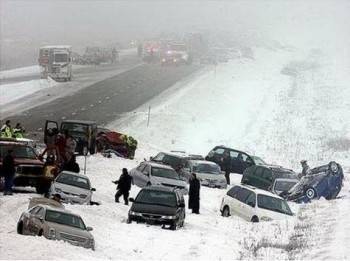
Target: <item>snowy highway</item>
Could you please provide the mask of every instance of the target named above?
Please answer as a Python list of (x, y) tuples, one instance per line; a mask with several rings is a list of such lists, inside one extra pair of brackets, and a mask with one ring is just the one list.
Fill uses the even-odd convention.
[[(0, 258), (5, 259), (97, 259), (208, 260), (263, 259), (267, 260), (284, 259), (315, 259), (320, 260), (347, 259), (349, 251), (346, 246), (350, 245), (349, 229), (350, 199), (350, 134), (349, 130), (350, 92), (347, 84), (350, 80), (348, 72), (350, 65), (346, 57), (327, 50), (310, 49), (304, 50), (289, 50), (261, 46), (253, 48), (253, 57), (235, 59), (217, 66), (208, 66), (179, 82), (184, 74), (192, 73), (192, 68), (179, 68), (172, 81), (167, 82), (168, 88), (158, 88), (151, 76), (147, 86), (154, 85), (156, 90), (148, 98), (158, 95), (146, 102), (136, 97), (132, 107), (123, 105), (124, 111), (114, 122), (112, 117), (104, 116), (109, 127), (128, 133), (140, 141), (135, 160), (128, 160), (117, 158), (105, 158), (100, 155), (89, 156), (87, 160), (87, 174), (96, 190), (93, 199), (102, 203), (98, 206), (86, 206), (68, 205), (67, 208), (81, 215), (88, 226), (92, 226), (96, 244), (96, 251), (87, 250), (61, 242), (49, 241), (43, 238), (16, 235), (16, 224), (20, 215), (26, 208), (30, 197), (36, 196), (31, 190), (8, 197), (0, 196)], [(184, 228), (176, 231), (165, 230), (160, 227), (141, 224), (126, 224), (129, 207), (114, 203), (115, 186), (111, 181), (117, 179), (123, 167), (133, 168), (140, 162), (162, 150), (184, 150), (205, 155), (216, 145), (224, 144), (233, 148), (244, 150), (261, 157), (266, 161), (299, 171), (301, 159), (307, 159), (312, 167), (334, 160), (341, 164), (345, 171), (345, 182), (338, 199), (327, 201), (323, 199), (307, 204), (290, 204), (296, 216), (280, 221), (249, 223), (235, 217), (224, 218), (220, 216), (219, 207), (226, 190), (201, 188), (201, 215), (195, 215), (187, 212)], [(147, 128), (147, 112), (150, 105), (152, 109), (150, 122)], [(233, 174), (232, 178), (235, 183), (240, 182), (241, 175)], [(130, 196), (135, 197), (139, 189), (133, 186)], [(142, 89), (134, 86), (136, 93), (142, 93)], [(57, 111), (57, 118), (67, 116)], [(26, 123), (26, 116), (16, 118)], [(115, 101), (110, 108), (119, 108)], [(79, 162), (83, 167), (83, 158), (79, 158)], [(94, 90), (86, 87), (86, 93)], [(144, 70), (155, 70), (153, 66)], [(40, 121), (33, 119), (36, 125)]]

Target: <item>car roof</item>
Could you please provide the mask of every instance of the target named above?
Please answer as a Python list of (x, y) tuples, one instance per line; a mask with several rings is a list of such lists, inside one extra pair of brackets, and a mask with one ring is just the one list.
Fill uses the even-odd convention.
[(18, 140), (14, 138), (0, 138), (0, 144), (9, 145), (14, 145), (25, 146), (28, 144), (25, 142), (22, 141), (24, 140)]
[(148, 186), (141, 189), (144, 190), (150, 190), (155, 191), (172, 192), (176, 192), (178, 189), (174, 187), (168, 187), (156, 185), (150, 185), (152, 186)]
[(176, 150), (172, 151), (163, 151), (158, 153), (157, 155), (161, 153), (168, 155), (185, 159), (195, 158), (197, 159), (201, 158), (205, 159), (204, 158), (202, 155), (196, 154), (190, 154), (184, 151)]
[(250, 155), (248, 152), (242, 151), (238, 149), (232, 148), (222, 145), (217, 145), (219, 146), (215, 146), (213, 149), (221, 148), (226, 149), (233, 150), (238, 152), (243, 153)]
[(81, 120), (63, 120), (62, 123), (75, 123), (87, 125), (95, 125), (96, 123), (95, 121)]
[(189, 160), (190, 163), (197, 164), (204, 163), (210, 165), (214, 165), (218, 166), (219, 165), (214, 162), (205, 160)]
[(279, 196), (275, 194), (274, 194), (271, 192), (265, 190), (259, 189), (253, 186), (242, 184), (237, 184), (236, 186), (242, 187), (247, 189), (251, 191), (253, 191), (257, 194), (259, 194), (269, 196), (276, 198), (282, 199), (284, 199)]
[(79, 216), (79, 217), (81, 216), (77, 214), (73, 214), (71, 211), (64, 208), (60, 208), (52, 206), (52, 205), (39, 204), (32, 207), (33, 208), (39, 206), (47, 210), (51, 210), (65, 213), (70, 214), (77, 216)]
[(75, 172), (63, 170), (59, 175), (64, 174), (68, 174), (73, 175), (75, 176), (84, 178), (89, 179), (86, 175), (80, 174)]
[(141, 162), (149, 165), (152, 167), (157, 167), (161, 168), (175, 170), (169, 165), (167, 165), (151, 161), (144, 161), (146, 162)]
[(257, 165), (260, 167), (264, 167), (276, 172), (287, 172), (293, 174), (291, 173), (296, 173), (293, 170), (285, 168), (281, 166), (277, 165), (271, 165), (268, 164), (264, 165)]
[(289, 178), (277, 178), (276, 177), (275, 182), (278, 181), (294, 181), (299, 182), (299, 181), (296, 177), (295, 179)]

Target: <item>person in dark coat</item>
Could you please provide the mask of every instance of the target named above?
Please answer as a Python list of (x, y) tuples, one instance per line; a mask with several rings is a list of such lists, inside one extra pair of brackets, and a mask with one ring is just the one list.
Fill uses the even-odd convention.
[(199, 214), (200, 204), (200, 182), (197, 178), (195, 173), (192, 173), (192, 176), (189, 183), (189, 209), (192, 209), (192, 213)]
[(125, 205), (128, 205), (128, 202), (129, 192), (131, 188), (131, 185), (133, 181), (132, 177), (128, 174), (128, 172), (126, 168), (123, 168), (122, 170), (122, 174), (119, 179), (120, 180), (115, 181), (111, 181), (115, 184), (117, 184), (117, 191), (115, 195), (115, 202), (119, 203), (119, 199), (123, 194)]
[(222, 162), (223, 170), (224, 172), (225, 170), (225, 176), (227, 184), (228, 185), (230, 185), (230, 178), (231, 164), (231, 160), (230, 156), (228, 152), (225, 152), (223, 156)]
[(80, 171), (80, 169), (79, 165), (76, 161), (76, 156), (73, 154), (70, 160), (63, 165), (63, 170), (69, 171), (77, 173), (81, 172)]
[(5, 180), (4, 196), (5, 195), (12, 195), (13, 177), (14, 179), (15, 171), (15, 164), (14, 160), (13, 151), (9, 149), (7, 155), (3, 158), (2, 167), (2, 172), (4, 176)]

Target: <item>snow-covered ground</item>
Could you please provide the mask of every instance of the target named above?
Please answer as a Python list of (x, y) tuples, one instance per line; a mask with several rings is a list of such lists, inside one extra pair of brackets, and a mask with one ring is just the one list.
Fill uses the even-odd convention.
[[(93, 200), (101, 202), (101, 206), (66, 206), (71, 210), (80, 214), (88, 225), (94, 227), (93, 235), (96, 241), (96, 252), (72, 246), (66, 243), (50, 241), (41, 238), (16, 235), (16, 223), (22, 211), (27, 208), (28, 198), (36, 195), (24, 193), (8, 197), (0, 196), (0, 258), (5, 259), (148, 259), (161, 260), (202, 259), (206, 260), (263, 259), (267, 260), (284, 259), (346, 259), (350, 253), (347, 247), (350, 243), (349, 216), (350, 182), (348, 177), (350, 173), (349, 142), (350, 91), (346, 85), (350, 79), (346, 70), (349, 66), (349, 60), (344, 57), (336, 57), (314, 50), (303, 52), (299, 51), (267, 50), (263, 48), (256, 48), (252, 59), (233, 60), (226, 64), (221, 64), (216, 67), (209, 67), (198, 73), (192, 79), (181, 82), (143, 106), (110, 125), (116, 129), (129, 133), (139, 140), (139, 147), (134, 161), (116, 158), (108, 159), (99, 155), (87, 157), (87, 173), (96, 189)], [(129, 207), (114, 203), (115, 186), (111, 181), (117, 179), (123, 167), (132, 168), (144, 159), (162, 150), (183, 149), (190, 152), (205, 154), (218, 143), (248, 151), (262, 157), (267, 161), (298, 170), (300, 159), (308, 159), (312, 167), (335, 160), (342, 164), (346, 172), (345, 184), (339, 199), (331, 201), (322, 200), (304, 205), (290, 204), (296, 216), (286, 220), (253, 224), (234, 217), (226, 218), (220, 217), (219, 208), (225, 190), (201, 188), (201, 215), (187, 214), (185, 227), (177, 231), (164, 230), (159, 227), (139, 224), (125, 224)], [(147, 114), (149, 105), (151, 109), (150, 123), (147, 128)], [(135, 196), (140, 189), (133, 187), (130, 196)], [(233, 175), (234, 182), (240, 182), (240, 175)], [(78, 160), (83, 167), (83, 158)]]

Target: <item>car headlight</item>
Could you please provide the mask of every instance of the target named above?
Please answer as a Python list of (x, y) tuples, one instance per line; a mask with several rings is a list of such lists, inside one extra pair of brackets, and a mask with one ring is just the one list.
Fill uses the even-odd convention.
[(163, 219), (173, 219), (171, 220), (176, 219), (176, 216), (169, 216), (165, 215), (160, 217)]
[(272, 221), (273, 219), (269, 217), (265, 216), (264, 216), (260, 218), (262, 221)]
[(339, 172), (338, 171), (338, 166), (336, 162), (331, 162), (330, 164), (330, 168), (333, 173)]
[(129, 211), (129, 214), (135, 216), (143, 216), (141, 215), (143, 214), (139, 213), (133, 211)]

